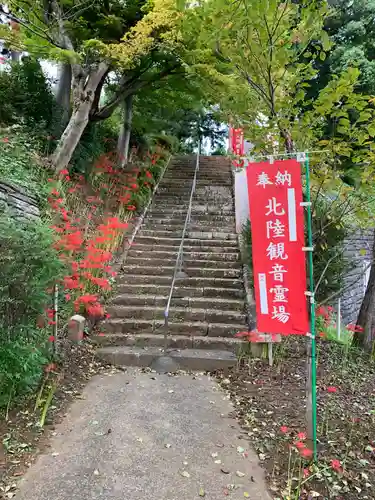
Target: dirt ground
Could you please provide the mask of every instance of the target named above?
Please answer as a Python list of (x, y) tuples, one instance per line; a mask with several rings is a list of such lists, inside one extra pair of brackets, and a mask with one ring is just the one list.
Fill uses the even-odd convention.
[(272, 368), (263, 360), (244, 357), (238, 367), (229, 374), (219, 374), (221, 383), (229, 392), (236, 409), (236, 414), (243, 429), (243, 439), (251, 442), (266, 470), (269, 487), (275, 498), (288, 499), (332, 498), (350, 500), (375, 499), (375, 364), (362, 354), (346, 351), (344, 347), (320, 339), (317, 346), (318, 364), (317, 387), (318, 409), (318, 464), (311, 464), (308, 442), (305, 438), (306, 426), (305, 421), (306, 339), (288, 337), (276, 348), (275, 363)]

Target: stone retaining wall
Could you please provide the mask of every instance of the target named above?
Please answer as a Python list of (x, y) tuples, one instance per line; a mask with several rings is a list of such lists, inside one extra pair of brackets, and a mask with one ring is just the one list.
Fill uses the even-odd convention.
[(5, 204), (8, 208), (15, 219), (37, 220), (40, 216), (37, 199), (18, 186), (1, 180), (0, 183), (0, 205)]
[(342, 319), (344, 324), (355, 322), (357, 317), (366, 288), (368, 279), (371, 262), (371, 255), (373, 239), (373, 230), (357, 230), (350, 236), (346, 240), (344, 244), (344, 255), (354, 266), (352, 270), (345, 276), (344, 281), (345, 289), (341, 297), (341, 311)]

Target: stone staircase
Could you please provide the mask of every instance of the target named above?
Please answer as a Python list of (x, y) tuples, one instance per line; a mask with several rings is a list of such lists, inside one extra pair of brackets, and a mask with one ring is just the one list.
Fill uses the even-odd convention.
[(129, 252), (121, 274), (117, 282), (117, 294), (108, 309), (110, 317), (104, 325), (106, 334), (95, 339), (101, 346), (97, 352), (101, 358), (118, 365), (150, 366), (159, 358), (168, 356), (173, 361), (175, 368), (198, 370), (212, 370), (232, 366), (236, 361), (235, 351), (240, 342), (233, 337), (235, 333), (246, 329), (243, 282), (241, 276), (241, 262), (235, 226), (231, 168), (228, 160), (222, 157), (200, 157), (200, 166), (192, 209), (191, 221), (185, 239), (183, 272), (188, 275), (176, 281), (169, 314), (168, 352), (164, 354), (164, 312), (169, 294), (177, 256), (188, 208), (196, 161), (196, 156), (184, 156), (173, 160), (164, 175), (142, 225)]

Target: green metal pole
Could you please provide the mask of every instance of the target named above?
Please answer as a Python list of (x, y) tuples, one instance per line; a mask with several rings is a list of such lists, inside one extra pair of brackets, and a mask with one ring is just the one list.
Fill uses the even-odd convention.
[(306, 188), (307, 215), (308, 246), (310, 249), (308, 252), (309, 282), (310, 294), (310, 322), (311, 344), (311, 386), (312, 400), (312, 431), (313, 451), (314, 461), (317, 461), (317, 413), (316, 368), (316, 347), (315, 324), (315, 312), (314, 289), (313, 264), (313, 254), (311, 250), (313, 246), (312, 227), (311, 192), (310, 194), (310, 175), (308, 154), (306, 152), (305, 162)]

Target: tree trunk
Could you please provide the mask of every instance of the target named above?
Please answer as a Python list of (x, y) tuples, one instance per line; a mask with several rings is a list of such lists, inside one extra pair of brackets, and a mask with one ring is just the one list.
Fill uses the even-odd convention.
[(359, 332), (355, 333), (353, 341), (354, 345), (362, 347), (367, 351), (372, 351), (375, 338), (374, 332), (375, 320), (375, 230), (374, 233), (374, 238), (372, 250), (372, 261), (369, 279), (366, 290), (357, 319), (357, 326), (363, 328), (363, 332)]
[(72, 72), (71, 65), (67, 63), (61, 63), (59, 70), (59, 79), (57, 88), (56, 93), (56, 101), (60, 108), (62, 112), (61, 119), (61, 126), (66, 127), (70, 117), (71, 113), (71, 94)]
[(86, 100), (80, 104), (77, 110), (73, 111), (73, 113), (66, 128), (52, 157), (52, 162), (57, 172), (58, 172), (67, 167), (85, 129), (88, 122), (90, 109), (92, 104), (90, 100)]
[(103, 76), (108, 71), (108, 65), (105, 63), (100, 63), (95, 71), (94, 71), (87, 77), (82, 68), (75, 68), (73, 75), (73, 112), (55, 151), (51, 159), (57, 173), (67, 167), (89, 120), (89, 115), (94, 98), (96, 89), (100, 82)]
[(128, 161), (130, 138), (131, 134), (132, 112), (133, 95), (128, 95), (124, 101), (123, 106), (123, 120), (120, 131), (119, 135), (117, 148), (118, 158), (119, 162), (122, 167), (126, 165)]

